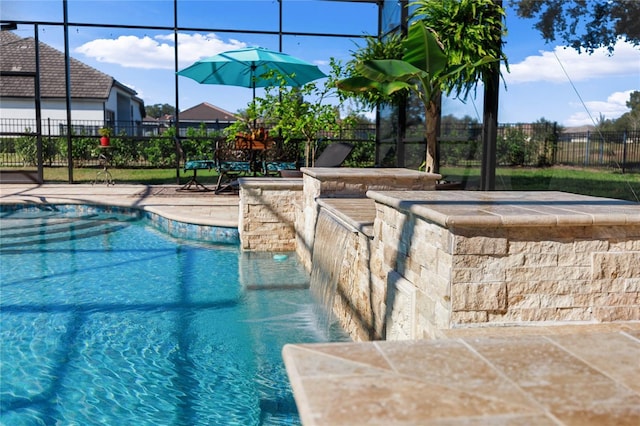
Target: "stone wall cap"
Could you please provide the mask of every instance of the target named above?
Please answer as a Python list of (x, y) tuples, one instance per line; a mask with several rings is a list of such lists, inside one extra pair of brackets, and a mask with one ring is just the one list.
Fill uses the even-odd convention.
[(370, 238), (373, 238), (373, 226), (376, 214), (374, 201), (366, 198), (319, 198), (317, 201), (320, 206), (328, 210), (336, 217), (354, 229)]
[(474, 191), (368, 191), (366, 196), (379, 203), (390, 206), (402, 211), (409, 212), (448, 228), (459, 227), (526, 227), (549, 226), (640, 225), (640, 204), (628, 201), (580, 195), (555, 191), (490, 191), (486, 192)]
[(350, 180), (354, 178), (360, 179), (388, 177), (390, 179), (409, 179), (433, 181), (434, 180), (439, 180), (443, 177), (438, 174), (429, 173), (403, 168), (353, 168), (341, 167), (335, 168), (309, 167), (302, 167), (300, 170), (305, 174), (321, 181), (339, 179), (346, 179)]
[(303, 182), (301, 178), (280, 178), (258, 177), (244, 177), (238, 179), (239, 187), (257, 187), (265, 189), (291, 189), (302, 190), (303, 186)]

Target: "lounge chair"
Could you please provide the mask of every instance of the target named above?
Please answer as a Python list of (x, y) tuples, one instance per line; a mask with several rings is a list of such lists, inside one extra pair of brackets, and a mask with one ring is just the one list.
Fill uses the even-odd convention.
[[(327, 146), (315, 160), (313, 167), (340, 167), (348, 157), (353, 149), (353, 145), (341, 142), (339, 143), (334, 143)], [(279, 171), (282, 177), (301, 177), (303, 173), (298, 170), (285, 170), (287, 169)]]
[(351, 153), (353, 149), (353, 145), (341, 142), (339, 143), (335, 143), (328, 145), (316, 159), (314, 163), (314, 167), (340, 167)]

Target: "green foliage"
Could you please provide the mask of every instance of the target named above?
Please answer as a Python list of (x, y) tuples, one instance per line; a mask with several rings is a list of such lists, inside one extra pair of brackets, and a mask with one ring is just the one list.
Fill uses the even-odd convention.
[(511, 0), (510, 3), (515, 9), (519, 17), (537, 19), (534, 26), (548, 43), (560, 39), (579, 52), (583, 49), (590, 54), (599, 47), (606, 47), (611, 54), (619, 38), (624, 38), (635, 46), (640, 45), (640, 2), (635, 0)]
[(499, 137), (497, 141), (497, 161), (499, 165), (518, 166), (534, 166), (543, 167), (550, 166), (553, 162), (553, 154), (557, 140), (557, 125), (542, 119), (539, 120), (526, 130), (523, 126), (516, 126), (507, 128), (504, 132), (503, 137)]
[[(250, 104), (250, 105), (247, 109), (238, 111), (236, 114), (237, 120), (228, 126), (223, 130), (223, 134), (230, 140), (233, 140), (237, 134), (244, 133), (250, 133), (254, 130), (253, 125), (254, 120), (258, 123), (258, 116), (255, 111), (255, 107)], [(262, 124), (262, 120), (259, 122)]]
[[(508, 71), (507, 57), (502, 52), (502, 37), (507, 33), (503, 21), (505, 14), (504, 10), (494, 0), (443, 0), (439, 1), (425, 0), (412, 1), (409, 7), (414, 7), (411, 19), (421, 21), (429, 28), (434, 31), (445, 52), (450, 67), (466, 64), (476, 64), (472, 66), (466, 66), (453, 75), (442, 81), (444, 93), (452, 93), (465, 99), (469, 92), (476, 87), (478, 81), (483, 80), (488, 73), (493, 72), (498, 60), (504, 61)], [(486, 57), (495, 59), (497, 61), (482, 61)]]
[(110, 161), (113, 166), (122, 167), (133, 163), (139, 159), (140, 155), (137, 144), (133, 141), (124, 137), (124, 133), (118, 137), (112, 137), (110, 140), (110, 145), (109, 149)]
[[(72, 133), (72, 146), (71, 157), (75, 165), (80, 167), (84, 165), (92, 159), (98, 156), (99, 139), (95, 136), (86, 134), (83, 130), (79, 135)], [(57, 144), (60, 154), (66, 158), (68, 157), (68, 145), (66, 136), (60, 136), (58, 139)]]
[[(267, 128), (272, 135), (280, 135), (286, 145), (299, 140), (305, 141), (305, 152), (306, 166), (311, 164), (316, 140), (320, 132), (337, 132), (345, 125), (351, 125), (355, 120), (351, 117), (341, 120), (339, 113), (343, 100), (337, 96), (336, 82), (341, 74), (341, 65), (332, 58), (330, 63), (331, 71), (328, 80), (322, 85), (315, 81), (308, 83), (301, 87), (286, 87), (284, 76), (274, 73), (267, 78), (274, 78), (280, 83), (273, 87), (266, 87), (264, 97), (257, 97), (251, 102), (246, 110), (240, 113), (240, 120), (225, 129), (225, 134), (230, 141), (240, 132), (254, 132), (261, 127)], [(327, 103), (332, 98), (337, 99), (337, 104)]]
[(151, 165), (155, 167), (164, 167), (176, 165), (176, 151), (174, 143), (172, 139), (161, 137), (151, 139), (150, 144), (143, 151), (144, 156)]
[(370, 139), (372, 140), (359, 142), (355, 144), (353, 150), (345, 162), (344, 166), (349, 167), (356, 167), (360, 168), (371, 167), (375, 166), (375, 152), (376, 148), (375, 143), (375, 138)]
[[(7, 139), (3, 140), (2, 146), (3, 152), (15, 152), (20, 158), (24, 165), (36, 166), (37, 162), (37, 136), (22, 136), (13, 140)], [(56, 138), (42, 137), (42, 151), (44, 164), (51, 164), (56, 156), (59, 155), (58, 142)], [(32, 132), (28, 127), (24, 132)]]
[(437, 145), (437, 129), (436, 124), (440, 114), (440, 98), (442, 90), (453, 90), (456, 86), (450, 82), (457, 81), (461, 72), (470, 67), (482, 67), (489, 63), (499, 60), (491, 57), (483, 57), (475, 63), (456, 64), (452, 66), (448, 65), (447, 57), (436, 36), (425, 22), (419, 21), (410, 26), (408, 35), (404, 41), (405, 52), (402, 60), (369, 60), (355, 64), (358, 75), (341, 80), (337, 84), (340, 89), (349, 92), (375, 91), (388, 96), (398, 91), (407, 90), (416, 96), (423, 104), (426, 118), (425, 123), (425, 137), (427, 141), (427, 151), (425, 165), (425, 170), (429, 172), (437, 171), (435, 160)]
[(428, 104), (440, 90), (444, 79), (449, 77), (458, 71), (458, 67), (448, 70), (447, 58), (435, 35), (427, 26), (421, 23), (415, 23), (410, 27), (408, 37), (403, 41), (405, 49), (403, 59), (366, 60), (355, 65), (356, 75), (351, 77), (340, 80), (337, 84), (339, 89), (355, 93), (372, 91), (387, 96), (402, 90), (410, 91), (419, 97), (426, 109)]
[(166, 115), (171, 115), (171, 116), (175, 115), (175, 107), (165, 103), (163, 104), (145, 105), (145, 110), (146, 116), (156, 118), (160, 118)]
[[(404, 54), (404, 48), (402, 40), (399, 34), (392, 33), (381, 39), (373, 37), (365, 37), (366, 45), (360, 47), (355, 51), (352, 52), (352, 59), (345, 64), (344, 78), (352, 78), (360, 76), (355, 66), (359, 63), (371, 60), (392, 59), (401, 60)], [(365, 109), (372, 109), (382, 104), (397, 105), (406, 94), (402, 91), (388, 96), (378, 91), (360, 91), (352, 94), (350, 97)]]
[(177, 158), (176, 148), (174, 140), (176, 133), (175, 127), (171, 127), (164, 133), (162, 137), (152, 138), (143, 150), (143, 156), (153, 167), (160, 167), (171, 166), (175, 165), (178, 159)]
[(58, 143), (56, 138), (48, 137), (44, 136), (42, 137), (43, 153), (43, 160), (44, 164), (48, 164), (51, 165), (55, 159), (59, 154)]
[(496, 149), (497, 153), (497, 163), (513, 166), (514, 165), (526, 165), (526, 154), (525, 150), (526, 136), (522, 130), (518, 128), (508, 128), (503, 138), (498, 138)]
[[(29, 166), (33, 166), (37, 164), (37, 143), (36, 136), (21, 136), (16, 139), (15, 144), (15, 151), (19, 156), (24, 165)], [(26, 134), (32, 131), (29, 129), (25, 129)]]
[(205, 124), (201, 122), (198, 128), (188, 128), (186, 134), (186, 139), (182, 140), (182, 148), (189, 160), (190, 159), (210, 159), (214, 157), (215, 149), (215, 141), (223, 135), (220, 131), (213, 134), (209, 134)]
[(630, 94), (630, 98), (625, 105), (632, 110), (623, 114), (623, 115), (613, 122), (611, 128), (606, 130), (614, 130), (618, 131), (627, 130), (636, 131), (640, 129), (640, 91), (634, 91)]

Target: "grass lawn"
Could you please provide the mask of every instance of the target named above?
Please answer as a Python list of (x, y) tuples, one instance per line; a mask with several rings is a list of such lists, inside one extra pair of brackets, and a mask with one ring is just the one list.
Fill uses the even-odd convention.
[[(554, 190), (640, 202), (640, 173), (623, 173), (614, 171), (557, 167), (549, 168), (498, 168), (496, 172), (496, 190)], [(146, 184), (150, 185), (177, 184), (176, 169), (126, 169), (110, 168), (115, 184)], [(479, 168), (443, 167), (441, 173), (447, 181), (463, 182), (468, 190), (479, 188), (480, 174)], [(45, 181), (53, 183), (57, 182), (64, 183), (68, 182), (67, 168), (44, 168)], [(74, 183), (89, 183), (93, 181), (99, 168), (76, 168), (73, 172)], [(205, 185), (214, 185), (218, 179), (215, 171), (198, 170), (198, 180)], [(179, 174), (180, 183), (184, 184), (192, 176), (192, 171), (185, 172), (180, 169)]]
[[(176, 169), (128, 169), (110, 168), (109, 171), (112, 175), (115, 183), (128, 184), (165, 185), (178, 183), (176, 173)], [(61, 167), (59, 168), (44, 168), (44, 178), (47, 183), (68, 183), (68, 173), (66, 168)], [(73, 171), (73, 181), (76, 183), (91, 183), (95, 180), (97, 172), (102, 168), (75, 168)], [(213, 185), (217, 182), (218, 176), (214, 170), (198, 170), (197, 178), (200, 183), (207, 185)], [(180, 184), (185, 184), (191, 177), (194, 171), (187, 171), (179, 170), (179, 178)]]
[[(614, 171), (570, 168), (560, 167), (552, 167), (550, 168), (497, 168), (496, 173), (496, 190), (547, 190), (560, 191), (640, 202), (640, 173), (628, 173), (624, 174)], [(475, 189), (479, 187), (480, 177), (480, 170), (460, 167), (443, 167), (440, 172), (446, 180), (466, 183), (466, 188)]]

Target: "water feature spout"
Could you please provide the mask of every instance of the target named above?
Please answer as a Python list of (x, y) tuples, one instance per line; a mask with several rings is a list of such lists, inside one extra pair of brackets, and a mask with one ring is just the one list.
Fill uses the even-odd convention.
[(310, 282), (310, 290), (323, 312), (318, 313), (326, 323), (326, 329), (330, 328), (333, 322), (333, 310), (338, 283), (342, 269), (347, 240), (351, 231), (325, 209), (321, 209), (317, 221), (312, 256), (312, 262)]

